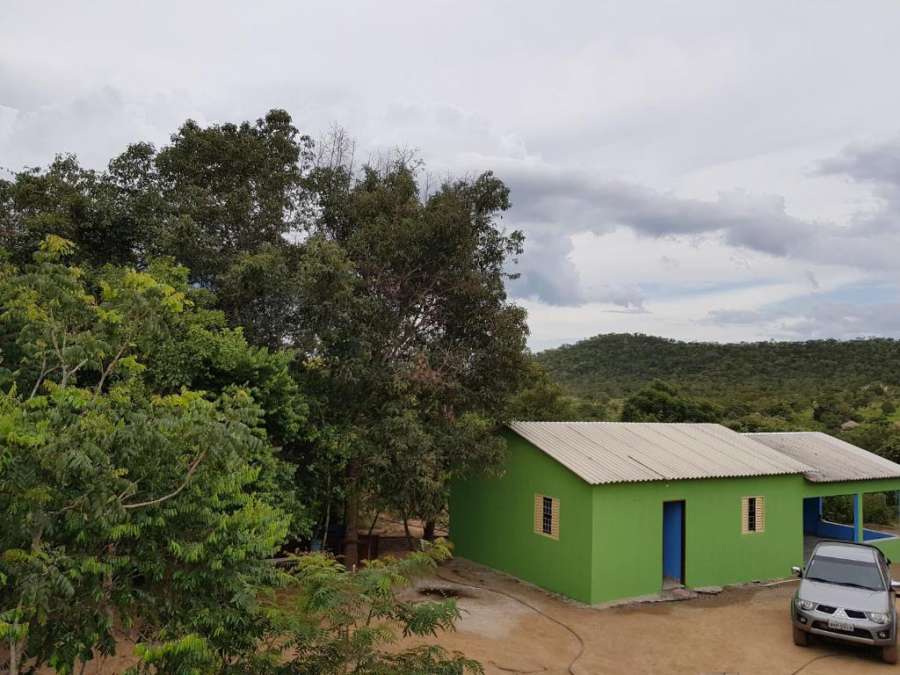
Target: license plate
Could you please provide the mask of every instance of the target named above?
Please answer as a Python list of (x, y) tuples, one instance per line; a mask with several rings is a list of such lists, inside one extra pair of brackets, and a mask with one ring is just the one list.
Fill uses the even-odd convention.
[(840, 621), (831, 619), (827, 623), (828, 628), (838, 630), (849, 632), (853, 632), (854, 628), (853, 624), (849, 622)]

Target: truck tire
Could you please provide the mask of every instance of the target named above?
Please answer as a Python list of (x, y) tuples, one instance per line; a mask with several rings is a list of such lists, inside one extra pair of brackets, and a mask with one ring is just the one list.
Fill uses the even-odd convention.
[(887, 663), (891, 664), (895, 664), (898, 662), (898, 658), (897, 645), (895, 644), (890, 646), (886, 646), (882, 648), (882, 660)]
[(809, 645), (809, 635), (807, 632), (800, 629), (796, 627), (793, 627), (793, 641), (795, 645), (804, 647)]

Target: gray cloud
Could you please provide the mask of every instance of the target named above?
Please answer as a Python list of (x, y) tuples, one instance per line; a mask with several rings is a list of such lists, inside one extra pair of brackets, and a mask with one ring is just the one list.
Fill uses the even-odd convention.
[(508, 181), (515, 195), (513, 216), (529, 223), (555, 223), (562, 232), (604, 234), (619, 226), (629, 227), (639, 234), (652, 237), (702, 234), (723, 231), (728, 243), (775, 255), (788, 255), (798, 240), (808, 238), (822, 228), (787, 215), (784, 197), (752, 195), (742, 191), (722, 192), (715, 201), (687, 199), (629, 182), (595, 179), (579, 171), (562, 171), (552, 167), (539, 167), (521, 162), (500, 168), (501, 176)]
[(820, 175), (831, 175), (844, 176), (850, 181), (870, 187), (878, 201), (877, 206), (871, 211), (859, 214), (854, 224), (860, 233), (871, 234), (896, 232), (900, 223), (900, 136), (880, 143), (858, 144), (849, 146), (839, 155), (822, 161), (818, 164), (816, 173)]
[(524, 254), (520, 257), (517, 264), (511, 267), (511, 271), (517, 272), (522, 276), (510, 283), (510, 289), (513, 295), (523, 298), (534, 298), (551, 305), (577, 305), (589, 300), (584, 292), (578, 272), (571, 260), (572, 246), (571, 239), (563, 232), (554, 233), (550, 228), (538, 226), (526, 227), (528, 237)]
[(758, 310), (714, 310), (709, 313), (704, 323), (723, 326), (739, 326), (770, 327), (769, 333), (774, 337), (798, 339), (834, 338), (847, 339), (870, 336), (900, 336), (900, 302), (861, 304), (838, 302), (819, 302), (811, 303), (802, 309), (783, 307), (765, 308)]
[(804, 274), (811, 287), (815, 290), (817, 290), (820, 288), (820, 284), (818, 280), (813, 271), (807, 269)]
[(124, 150), (129, 143), (144, 140), (158, 143), (165, 140), (190, 116), (203, 123), (206, 119), (191, 109), (184, 96), (159, 93), (143, 96), (130, 95), (113, 86), (105, 86), (83, 92), (76, 96), (30, 107), (15, 108), (0, 102), (0, 163), (15, 170), (47, 163), (58, 153), (75, 153), (84, 165), (101, 169), (114, 156)]
[[(755, 195), (739, 189), (720, 193), (715, 200), (687, 199), (630, 182), (592, 177), (583, 171), (562, 169), (532, 162), (509, 160), (500, 164), (499, 173), (510, 184), (514, 198), (512, 222), (524, 222), (530, 247), (539, 249), (530, 256), (540, 262), (540, 270), (527, 266), (522, 286), (545, 301), (557, 305), (568, 296), (568, 304), (601, 299), (584, 290), (561, 295), (556, 280), (564, 277), (571, 283), (578, 276), (567, 257), (572, 247), (559, 244), (559, 239), (585, 232), (602, 235), (624, 226), (643, 236), (659, 237), (721, 234), (724, 242), (732, 246), (807, 263), (840, 265), (895, 275), (898, 269), (895, 253), (900, 242), (900, 160), (900, 141), (861, 150), (848, 150), (839, 157), (821, 162), (820, 173), (844, 173), (859, 182), (875, 183), (883, 202), (876, 214), (864, 213), (847, 225), (814, 222), (789, 215), (785, 198), (779, 195)], [(815, 287), (820, 282), (808, 272), (809, 283)], [(553, 232), (553, 244), (548, 246), (548, 233)], [(547, 267), (558, 271), (547, 278)]]
[(856, 181), (885, 186), (892, 190), (900, 188), (900, 137), (879, 143), (849, 145), (840, 155), (820, 161), (816, 171), (823, 175), (845, 175)]

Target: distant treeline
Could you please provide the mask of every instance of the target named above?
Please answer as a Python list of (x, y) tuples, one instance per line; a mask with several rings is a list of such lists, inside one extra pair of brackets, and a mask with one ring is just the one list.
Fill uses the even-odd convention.
[(886, 338), (728, 344), (685, 342), (637, 334), (608, 334), (537, 354), (533, 367), (540, 377), (516, 399), (519, 416), (546, 419), (600, 419), (656, 422), (718, 422), (739, 431), (819, 430), (829, 433), (896, 461), (900, 461), (900, 341)]
[(825, 393), (836, 393), (875, 382), (891, 385), (900, 385), (900, 341), (886, 338), (872, 338), (847, 341), (821, 340), (798, 342), (763, 342), (726, 344), (702, 342), (686, 342), (638, 334), (606, 334), (539, 353), (536, 358), (555, 380), (576, 395), (601, 399), (626, 397), (640, 389), (650, 381), (660, 379), (676, 384), (684, 393), (716, 398), (751, 395), (809, 402)]

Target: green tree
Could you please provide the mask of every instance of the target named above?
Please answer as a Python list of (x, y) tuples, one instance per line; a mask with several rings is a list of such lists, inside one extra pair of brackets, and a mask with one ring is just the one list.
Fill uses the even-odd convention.
[(548, 373), (537, 361), (531, 360), (528, 365), (528, 373), (524, 385), (510, 401), (509, 419), (537, 421), (592, 421), (609, 419), (609, 414), (604, 405), (596, 401), (568, 395), (561, 385), (552, 380)]
[[(226, 349), (241, 339), (200, 325), (215, 307), (252, 344), (277, 352), (292, 347), (289, 358), (242, 354), (232, 366), (275, 378), (277, 390), (257, 381), (246, 384), (279, 396), (286, 406), (265, 406), (267, 429), (299, 467), (298, 479), (319, 487), (323, 514), (346, 495), (346, 517), (355, 517), (360, 494), (399, 496), (380, 487), (389, 457), (418, 477), (410, 482), (417, 515), (433, 519), (451, 475), (495, 463), (503, 449), (492, 433), (524, 375), (525, 313), (505, 297), (508, 262), (522, 251), (522, 233), (502, 230), (499, 219), (509, 205), (508, 189), (492, 174), (445, 183), (429, 194), (419, 188), (420, 166), (403, 158), (354, 173), (336, 152), (336, 161), (315, 164), (309, 139), (300, 134), (285, 111), (274, 110), (254, 123), (202, 126), (188, 120), (160, 150), (144, 143), (133, 144), (102, 172), (84, 171), (72, 157), (62, 157), (47, 171), (27, 171), (0, 185), (0, 234), (15, 263), (26, 265), (37, 242), (57, 234), (72, 242), (70, 273), (90, 276), (110, 262), (134, 280), (152, 278), (184, 295), (195, 307), (189, 320), (147, 316), (162, 323), (130, 336), (117, 331), (113, 322), (128, 305), (116, 309), (102, 336), (88, 330), (84, 339), (111, 341), (106, 345), (80, 345), (76, 320), (65, 348), (89, 350), (93, 362), (74, 363), (76, 381), (110, 387), (93, 361), (116, 359), (115, 373), (162, 357), (175, 367), (154, 369), (143, 378), (154, 387), (204, 387), (234, 381)], [(38, 346), (14, 379), (41, 388), (42, 355), (54, 369), (51, 346)], [(187, 340), (160, 339), (161, 331), (190, 338), (211, 349), (195, 368)], [(294, 407), (286, 381), (291, 378), (305, 393), (304, 411)], [(291, 417), (316, 418), (314, 427), (298, 433)], [(428, 436), (428, 456), (415, 449), (416, 440)], [(183, 266), (161, 272), (160, 256)], [(100, 309), (81, 302), (85, 322)], [(191, 275), (180, 280), (167, 277), (186, 267)], [(408, 438), (389, 433), (404, 428)], [(118, 358), (115, 345), (126, 347)]]
[(107, 266), (92, 277), (62, 261), (72, 245), (51, 235), (26, 269), (4, 268), (0, 283), (8, 362), (16, 383), (0, 397), (0, 427), (4, 440), (0, 457), (0, 508), (8, 516), (0, 535), (0, 632), (8, 646), (11, 673), (43, 664), (70, 673), (76, 659), (88, 660), (94, 648), (105, 654), (114, 650), (116, 625), (138, 629), (145, 640), (157, 641), (191, 633), (203, 634), (222, 659), (253, 651), (265, 622), (257, 607), (257, 594), (275, 583), (277, 574), (268, 559), (287, 537), (291, 499), (281, 493), (291, 480), (292, 468), (278, 459), (266, 437), (262, 411), (247, 391), (233, 385), (214, 398), (186, 390), (170, 395), (153, 395), (143, 374), (147, 367), (139, 358), (147, 345), (165, 341), (191, 305), (184, 292), (149, 273)]
[(280, 348), (296, 289), (289, 283), (296, 260), (296, 246), (291, 241), (311, 216), (314, 205), (303, 182), (312, 158), (310, 139), (300, 135), (286, 112), (274, 109), (254, 123), (212, 125), (204, 128), (189, 119), (172, 137), (170, 144), (159, 150), (146, 143), (136, 143), (112, 160), (104, 173), (83, 169), (74, 156), (59, 156), (46, 171), (30, 170), (18, 173), (12, 182), (0, 180), (0, 242), (18, 263), (27, 263), (33, 250), (48, 235), (61, 236), (74, 244), (74, 260), (81, 265), (101, 266), (108, 263), (145, 270), (152, 259), (167, 255), (192, 271), (191, 281), (220, 294), (217, 302), (233, 325), (242, 325), (252, 343)]
[[(138, 639), (141, 672), (238, 673), (310, 672), (307, 658), (285, 663), (281, 653), (289, 644), (334, 663), (353, 663), (361, 673), (477, 672), (477, 664), (432, 647), (401, 652), (385, 649), (393, 639), (387, 625), (401, 625), (405, 633), (420, 635), (450, 628), (459, 614), (451, 603), (415, 605), (394, 600), (391, 591), (416, 569), (426, 570), (449, 553), (442, 545), (405, 563), (378, 563), (355, 577), (327, 562), (331, 579), (301, 574), (315, 559), (301, 559), (297, 578), (309, 602), (284, 608), (271, 593), (294, 579), (270, 561), (291, 533), (308, 532), (307, 509), (299, 508), (295, 466), (284, 462), (270, 442), (275, 438), (313, 473), (321, 468), (302, 451), (329, 446), (328, 427), (307, 431), (310, 404), (292, 375), (294, 354), (250, 347), (237, 330), (226, 328), (221, 313), (207, 308), (208, 293), (188, 287), (186, 269), (152, 261), (144, 272), (113, 266), (90, 270), (65, 262), (74, 249), (69, 241), (49, 236), (29, 266), (0, 266), (1, 332), (8, 389), (0, 395), (0, 505), (7, 523), (0, 531), (0, 632), (13, 674), (47, 666), (63, 674), (95, 656), (113, 653), (122, 631)], [(337, 589), (345, 610), (321, 602), (329, 588)], [(347, 611), (369, 606), (369, 613), (337, 621)]]
[[(415, 514), (432, 519), (448, 480), (454, 474), (496, 463), (504, 447), (491, 435), (497, 421), (505, 417), (507, 401), (524, 377), (525, 359), (525, 312), (507, 299), (504, 286), (507, 260), (521, 252), (522, 238), (519, 232), (503, 233), (496, 220), (509, 205), (507, 188), (494, 176), (486, 173), (473, 180), (448, 182), (431, 195), (421, 195), (415, 168), (401, 159), (379, 168), (366, 167), (357, 179), (344, 167), (319, 167), (312, 172), (309, 185), (319, 197), (321, 214), (313, 223), (301, 268), (301, 303), (304, 332), (299, 336), (301, 348), (321, 359), (322, 390), (331, 404), (327, 412), (333, 424), (344, 429), (348, 441), (345, 561), (351, 566), (356, 559), (356, 531), (360, 496), (367, 491), (384, 497), (383, 501), (415, 501)], [(420, 496), (398, 495), (393, 477), (401, 474), (419, 477), (407, 485)]]
[(674, 387), (663, 382), (657, 381), (627, 399), (623, 405), (622, 420), (628, 422), (718, 422), (721, 418), (721, 412), (713, 403), (684, 396)]

